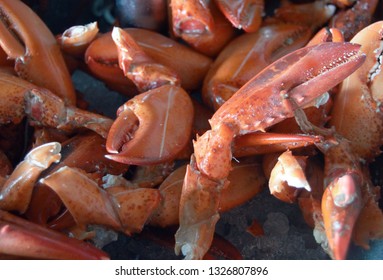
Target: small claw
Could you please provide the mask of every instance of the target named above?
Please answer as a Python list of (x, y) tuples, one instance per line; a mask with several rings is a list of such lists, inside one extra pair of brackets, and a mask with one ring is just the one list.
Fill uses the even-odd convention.
[(233, 153), (235, 157), (240, 157), (250, 155), (254, 155), (278, 152), (282, 152), (288, 149), (293, 149), (305, 147), (321, 142), (323, 140), (322, 137), (315, 135), (289, 134), (285, 133), (275, 133), (267, 132), (263, 133), (259, 132), (254, 132), (256, 133), (247, 134), (239, 136), (234, 139)]
[(334, 259), (346, 259), (349, 246), (353, 231), (354, 226), (361, 210), (361, 202), (360, 183), (352, 173), (350, 174), (346, 174), (333, 181), (325, 190), (322, 199), (322, 209), (324, 225), (330, 249)]
[(140, 92), (144, 92), (161, 86), (166, 84), (175, 85), (180, 85), (180, 80), (176, 72), (164, 65), (157, 63), (148, 55), (145, 52), (135, 41), (133, 37), (129, 33), (118, 27), (114, 27), (112, 33), (112, 37), (117, 47), (119, 64), (125, 75), (134, 82)]
[(189, 96), (182, 88), (176, 86), (166, 85), (159, 88), (148, 91), (137, 96), (130, 100), (121, 107), (118, 112), (118, 116), (111, 128), (107, 138), (106, 147), (110, 154), (105, 157), (119, 162), (138, 165), (150, 163), (150, 164), (159, 163), (169, 160), (174, 159), (177, 155), (187, 144), (190, 139), (193, 119), (193, 105)]
[(261, 24), (264, 10), (264, 0), (252, 0), (240, 1), (222, 0), (218, 0), (220, 1), (215, 1), (217, 5), (226, 17), (236, 28), (243, 29), (247, 32), (253, 32), (257, 31)]
[[(65, 62), (55, 38), (43, 21), (25, 4), (21, 1), (17, 0), (5, 0), (0, 2), (0, 12), (1, 16), (0, 25), (0, 45), (8, 55), (11, 58), (16, 60), (15, 67), (16, 72), (23, 78), (39, 86), (50, 90), (62, 98), (66, 104), (76, 105), (76, 95), (69, 71), (66, 66)], [(18, 41), (21, 40), (23, 44)]]
[(306, 166), (306, 157), (297, 157), (292, 155), (291, 151), (286, 151), (279, 156), (277, 162), (272, 170), (270, 174), (269, 185), (270, 193), (283, 201), (291, 203), (295, 201), (300, 189), (306, 189), (307, 191), (311, 191), (311, 187), (307, 180), (305, 175), (304, 170)]
[(89, 244), (73, 238), (70, 238), (58, 232), (51, 230), (18, 217), (4, 211), (0, 210), (0, 253), (28, 258), (47, 259), (59, 259), (63, 260), (74, 259), (109, 259), (107, 254)]
[(37, 147), (30, 151), (22, 162), (18, 164), (14, 171), (12, 173), (7, 179), (4, 185), (1, 189), (0, 196), (0, 208), (4, 210), (16, 210), (21, 213), (24, 213), (27, 209), (32, 196), (32, 192), (36, 182), (42, 171), (46, 170), (52, 163), (57, 163), (61, 158), (61, 147), (60, 143), (52, 142)]
[(211, 33), (214, 28), (214, 20), (210, 12), (208, 5), (208, 1), (204, 0), (192, 0), (188, 1), (178, 0), (171, 0), (170, 3), (172, 18), (173, 31), (176, 35), (180, 37), (185, 34), (196, 36), (201, 35), (207, 33)]
[(86, 25), (81, 25), (73, 26), (63, 32), (57, 39), (60, 45), (61, 49), (65, 52), (75, 56), (79, 57), (84, 55), (86, 49), (90, 44), (96, 37), (99, 31), (98, 27), (97, 22), (93, 22)]

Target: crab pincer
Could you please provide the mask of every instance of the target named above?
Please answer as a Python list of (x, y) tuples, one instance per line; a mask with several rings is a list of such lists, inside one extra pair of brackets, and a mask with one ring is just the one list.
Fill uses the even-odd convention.
[(119, 55), (119, 64), (125, 75), (132, 80), (139, 90), (144, 92), (129, 100), (118, 109), (117, 116), (109, 132), (106, 144), (106, 148), (109, 153), (108, 158), (119, 162), (138, 165), (159, 163), (174, 159), (185, 147), (190, 139), (194, 112), (193, 105), (190, 97), (180, 85), (180, 81), (176, 72), (169, 67), (155, 61), (143, 50), (127, 32), (119, 28), (114, 28), (112, 35), (117, 47)]
[(314, 46), (303, 48), (281, 58), (262, 71), (242, 87), (225, 103), (219, 108), (210, 120), (211, 129), (197, 139), (194, 143), (194, 154), (188, 167), (184, 182), (180, 205), (180, 226), (176, 234), (176, 253), (182, 252), (187, 259), (201, 259), (209, 248), (213, 237), (215, 225), (219, 218), (218, 210), (221, 191), (228, 183), (227, 178), (231, 168), (232, 152), (232, 145), (235, 137), (258, 131), (264, 131), (269, 127), (287, 118), (294, 116), (295, 109), (303, 108), (315, 99), (339, 83), (358, 68), (365, 61), (365, 56), (360, 50), (360, 45), (348, 43), (325, 43)]

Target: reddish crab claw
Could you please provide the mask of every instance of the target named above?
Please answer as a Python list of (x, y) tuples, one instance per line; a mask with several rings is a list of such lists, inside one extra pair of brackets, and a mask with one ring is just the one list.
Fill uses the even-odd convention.
[(231, 147), (235, 137), (257, 131), (265, 131), (268, 127), (294, 115), (295, 109), (303, 108), (315, 99), (336, 85), (353, 72), (362, 64), (366, 56), (360, 52), (360, 45), (348, 43), (324, 43), (314, 46), (300, 49), (278, 60), (265, 69), (242, 87), (225, 103), (219, 108), (210, 120), (211, 129), (197, 139), (194, 145), (194, 154), (188, 167), (184, 182), (180, 204), (180, 226), (176, 234), (176, 253), (182, 252), (187, 259), (201, 259), (209, 248), (213, 237), (215, 224), (219, 218), (218, 210), (221, 191), (228, 183), (227, 178), (231, 168), (232, 152)]
[(114, 28), (112, 35), (117, 47), (119, 55), (119, 64), (125, 75), (133, 81), (141, 91), (147, 91), (136, 96), (119, 108), (117, 112), (117, 118), (111, 128), (107, 139), (106, 148), (109, 153), (108, 158), (123, 163), (139, 165), (161, 163), (175, 158), (185, 147), (190, 139), (194, 111), (192, 102), (188, 94), (179, 86), (180, 81), (177, 75), (171, 68), (155, 62), (134, 40), (128, 33), (118, 28)]
[[(146, 92), (135, 97), (124, 104), (117, 112), (118, 116), (111, 128), (107, 139), (106, 148), (109, 153), (108, 158), (123, 163), (140, 165), (158, 163), (174, 159), (177, 155), (187, 144), (190, 139), (190, 133), (192, 124), (193, 108), (190, 98), (186, 92), (178, 86), (166, 85)], [(153, 138), (151, 135), (157, 135)]]
[(48, 89), (62, 98), (66, 104), (75, 105), (76, 101), (76, 96), (69, 72), (67, 68), (59, 47), (55, 38), (48, 28), (38, 16), (25, 4), (18, 0), (5, 0), (0, 2), (0, 12), (1, 16), (0, 25), (0, 45), (10, 58), (15, 60), (15, 69), (19, 76), (37, 85)]
[(247, 32), (255, 32), (260, 27), (264, 10), (264, 0), (249, 0), (243, 1), (221, 0), (217, 0), (216, 3), (226, 17), (236, 28), (243, 29)]

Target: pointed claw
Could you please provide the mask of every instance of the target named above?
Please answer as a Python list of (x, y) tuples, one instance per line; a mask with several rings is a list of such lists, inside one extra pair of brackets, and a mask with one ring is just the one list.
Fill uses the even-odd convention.
[(247, 32), (253, 32), (257, 31), (262, 22), (262, 18), (264, 10), (264, 0), (253, 0), (241, 1), (219, 0), (221, 1), (216, 1), (217, 5), (221, 10), (226, 17), (236, 28), (243, 29)]
[(176, 72), (164, 65), (157, 63), (148, 55), (145, 52), (135, 41), (133, 37), (129, 33), (118, 27), (114, 27), (112, 33), (112, 37), (117, 47), (118, 53), (119, 64), (125, 75), (135, 83), (140, 92), (144, 92), (161, 86), (167, 84), (176, 85), (180, 85), (180, 80)]
[(280, 152), (284, 151), (288, 149), (294, 149), (304, 147), (318, 143), (322, 141), (322, 137), (314, 135), (305, 135), (281, 133), (272, 133), (268, 132), (264, 133), (257, 132), (253, 133), (239, 136), (234, 139), (233, 153), (235, 157), (239, 157), (249, 155), (253, 155)]
[(200, 1), (193, 0), (189, 1), (172, 0), (170, 3), (171, 11), (172, 15), (173, 31), (177, 36), (182, 36), (182, 34), (194, 35), (194, 36), (203, 34), (207, 33), (211, 33), (214, 28), (214, 21), (212, 16), (208, 7), (208, 1), (204, 0)]
[[(0, 22), (0, 45), (7, 53), (9, 57), (16, 60), (15, 67), (16, 72), (23, 78), (39, 86), (46, 88), (50, 90), (62, 98), (66, 104), (75, 105), (76, 96), (69, 72), (67, 68), (59, 47), (54, 36), (40, 18), (26, 5), (21, 1), (9, 0), (5, 0), (0, 2), (0, 13), (2, 16)], [(19, 40), (23, 42), (22, 46)]]
[[(294, 115), (292, 107), (287, 105), (289, 99), (294, 100), (297, 106), (303, 107), (336, 85), (353, 72), (363, 63), (366, 57), (360, 50), (360, 45), (348, 43), (324, 43), (314, 46), (300, 49), (280, 59), (265, 69), (234, 94), (214, 115), (210, 121), (213, 128), (223, 121), (238, 130), (237, 134), (244, 134), (253, 131), (263, 131), (268, 127)], [(240, 122), (238, 117), (240, 111)]]
[(346, 259), (349, 246), (354, 226), (361, 210), (361, 202), (360, 183), (357, 178), (356, 179), (352, 173), (341, 176), (325, 189), (322, 200), (322, 209), (324, 225), (329, 244), (334, 259)]
[(109, 259), (107, 254), (89, 244), (83, 242), (66, 236), (58, 232), (46, 228), (22, 219), (4, 211), (0, 210), (0, 253), (2, 253), (29, 258), (46, 259), (61, 259), (65, 260), (70, 259)]
[(120, 113), (111, 128), (107, 140), (106, 147), (109, 153), (108, 158), (123, 163), (140, 165), (150, 163), (160, 163), (175, 158), (177, 155), (185, 146), (190, 139), (191, 130), (193, 119), (193, 106), (189, 96), (179, 87), (166, 85), (139, 95), (129, 101), (119, 109)]

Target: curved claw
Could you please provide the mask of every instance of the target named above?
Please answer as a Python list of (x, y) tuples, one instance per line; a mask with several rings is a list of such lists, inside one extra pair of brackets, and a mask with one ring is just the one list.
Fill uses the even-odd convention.
[(221, 10), (226, 17), (236, 28), (243, 29), (247, 32), (254, 32), (258, 29), (261, 24), (264, 10), (264, 0), (252, 0), (240, 1), (222, 0), (218, 0), (220, 1), (215, 1), (217, 5)]
[(23, 214), (27, 210), (32, 194), (33, 188), (42, 171), (46, 170), (52, 163), (58, 162), (61, 158), (61, 145), (56, 142), (52, 142), (36, 147), (28, 153), (23, 161), (19, 164), (8, 178), (1, 190), (0, 195), (0, 209), (7, 210), (16, 210)]
[(214, 28), (214, 20), (210, 12), (208, 5), (208, 1), (204, 0), (192, 0), (188, 1), (178, 0), (171, 0), (170, 3), (172, 17), (172, 21), (173, 31), (176, 35), (180, 37), (184, 34), (196, 36), (197, 35), (201, 35), (207, 33), (211, 33)]
[(60, 233), (35, 224), (6, 212), (1, 210), (0, 211), (0, 253), (28, 258), (49, 259), (59, 259), (63, 260), (74, 259), (109, 259), (107, 254), (91, 245), (73, 238), (70, 238)]
[(347, 254), (355, 223), (360, 213), (362, 201), (361, 202), (360, 184), (359, 179), (354, 173), (348, 173), (341, 176), (336, 180), (334, 181), (325, 189), (322, 200), (322, 209), (324, 225), (329, 244), (334, 259), (346, 259)]
[(84, 55), (85, 51), (90, 44), (96, 37), (99, 31), (97, 22), (93, 22), (85, 25), (79, 25), (73, 26), (65, 30), (57, 39), (60, 46), (63, 51), (69, 54), (73, 55), (77, 57), (81, 57)]
[(125, 103), (118, 111), (118, 116), (111, 128), (107, 139), (106, 148), (109, 153), (108, 158), (119, 162), (138, 165), (160, 163), (175, 158), (179, 152), (183, 149), (189, 140), (192, 127), (193, 117), (193, 105), (189, 96), (182, 88), (176, 86), (166, 85), (159, 88), (148, 91), (137, 96)]
[[(37, 85), (50, 90), (62, 98), (66, 104), (76, 105), (76, 94), (72, 83), (70, 74), (67, 68), (59, 47), (54, 36), (40, 18), (26, 5), (22, 1), (16, 0), (5, 0), (0, 2), (0, 12), (2, 16), (0, 22), (0, 45), (9, 57), (16, 60), (15, 67), (16, 72), (23, 78)], [(24, 45), (20, 44), (19, 40), (23, 41)]]
[(114, 26), (112, 33), (112, 37), (117, 47), (119, 64), (125, 75), (134, 82), (140, 92), (144, 92), (148, 90), (156, 88), (166, 84), (175, 85), (180, 86), (180, 80), (176, 72), (164, 65), (157, 63), (148, 55), (147, 55), (135, 41), (133, 37), (127, 32), (120, 28)]
[[(189, 91), (198, 89), (202, 82), (212, 62), (212, 60), (206, 56), (197, 52), (190, 48), (158, 33), (143, 29), (133, 28), (127, 28), (123, 30), (135, 39), (134, 40), (142, 50), (156, 62), (174, 70), (180, 76), (182, 88)], [(118, 88), (118, 91), (125, 93), (131, 96), (138, 92), (131, 80), (126, 78), (123, 72), (118, 65), (118, 53), (116, 44), (114, 43), (110, 32), (101, 36), (92, 42), (86, 51), (85, 56), (86, 63), (93, 74), (103, 80), (111, 87)]]

